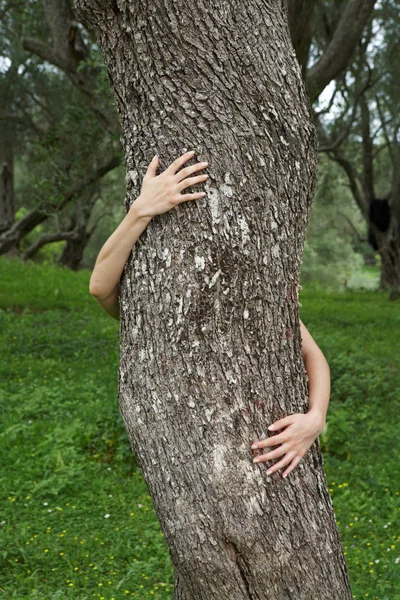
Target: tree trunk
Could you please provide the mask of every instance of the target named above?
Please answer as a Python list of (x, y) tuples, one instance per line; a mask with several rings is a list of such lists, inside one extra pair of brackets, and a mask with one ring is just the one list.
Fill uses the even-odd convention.
[[(15, 135), (14, 130), (14, 120), (12, 114), (0, 114), (0, 233), (6, 231), (13, 225), (15, 217), (14, 194), (14, 157), (13, 140)], [(8, 256), (15, 256), (18, 252), (18, 245), (11, 245), (8, 249)]]
[(381, 258), (380, 289), (389, 292), (389, 298), (392, 300), (400, 300), (400, 230), (395, 213), (392, 210), (392, 216), (390, 226), (387, 232), (382, 233), (374, 227), (375, 236), (378, 247), (378, 251)]
[(79, 271), (83, 258), (84, 252), (90, 238), (89, 234), (86, 232), (85, 228), (79, 230), (79, 234), (68, 240), (62, 251), (58, 261), (58, 263), (75, 271)]
[(58, 260), (59, 263), (75, 271), (79, 271), (83, 258), (85, 249), (90, 239), (92, 232), (88, 230), (87, 226), (94, 206), (98, 197), (99, 187), (97, 183), (94, 186), (87, 188), (77, 204), (75, 210), (71, 224), (71, 230), (75, 231), (76, 235), (68, 239), (67, 243), (64, 247)]
[(12, 146), (9, 140), (3, 138), (0, 143), (0, 232), (7, 230), (13, 224), (15, 216), (14, 202), (13, 163), (13, 151)]
[(352, 599), (344, 555), (325, 476), (318, 438), (286, 480), (279, 472), (266, 476), (267, 465), (252, 464), (251, 441), (270, 435), (266, 427), (277, 418), (308, 409), (307, 377), (302, 358), (298, 305), (298, 283), (307, 225), (317, 177), (317, 140), (300, 71), (290, 39), (284, 2), (249, 1), (245, 3), (197, 0), (145, 3), (75, 0), (77, 15), (95, 31), (108, 69), (120, 117), (127, 168), (126, 210), (138, 195), (146, 167), (155, 153), (160, 154), (161, 171), (186, 150), (195, 149), (200, 160), (208, 160), (207, 198), (183, 204), (153, 219), (133, 248), (121, 278), (119, 404), (132, 446), (153, 501), (176, 571), (175, 600), (348, 600)]

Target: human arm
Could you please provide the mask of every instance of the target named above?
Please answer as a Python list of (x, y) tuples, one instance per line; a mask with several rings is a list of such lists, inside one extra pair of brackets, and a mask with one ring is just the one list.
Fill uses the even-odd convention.
[(302, 355), (308, 377), (308, 385), (309, 397), (308, 410), (307, 414), (312, 415), (315, 420), (318, 429), (322, 432), (325, 426), (331, 390), (330, 369), (329, 365), (323, 353), (301, 320), (300, 320), (302, 343)]
[[(309, 381), (308, 382), (309, 400), (307, 413), (297, 413), (289, 415), (272, 423), (267, 429), (274, 431), (283, 430), (277, 434), (260, 441), (255, 441), (251, 447), (258, 453), (252, 462), (262, 462), (271, 460), (284, 455), (282, 459), (271, 466), (266, 473), (269, 474), (289, 464), (281, 476), (286, 477), (299, 463), (302, 458), (325, 427), (325, 422), (330, 396), (330, 369), (324, 355), (302, 322), (300, 321), (302, 344), (302, 355)], [(279, 447), (265, 454), (259, 454), (260, 449), (279, 445)]]
[(133, 203), (128, 213), (120, 224), (107, 240), (99, 252), (90, 280), (89, 287), (90, 294), (93, 295), (101, 307), (112, 317), (119, 320), (119, 306), (120, 278), (126, 261), (133, 246), (150, 221), (150, 218), (142, 217), (136, 209), (135, 203)]
[(209, 175), (203, 174), (193, 177), (187, 177), (200, 169), (204, 169), (209, 164), (206, 162), (196, 163), (178, 171), (195, 153), (191, 151), (184, 154), (177, 159), (163, 172), (157, 176), (158, 156), (156, 155), (151, 162), (144, 177), (140, 194), (134, 202), (122, 222), (106, 241), (99, 253), (90, 279), (89, 290), (103, 309), (112, 317), (119, 320), (119, 304), (120, 280), (122, 272), (133, 246), (152, 218), (157, 215), (168, 211), (184, 201), (195, 200), (204, 196), (206, 192), (196, 192), (183, 194), (179, 193), (188, 187), (206, 180)]

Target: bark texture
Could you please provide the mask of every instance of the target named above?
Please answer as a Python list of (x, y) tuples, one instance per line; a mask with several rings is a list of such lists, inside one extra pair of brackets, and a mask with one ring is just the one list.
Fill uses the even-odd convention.
[(133, 248), (121, 278), (119, 402), (132, 447), (151, 495), (176, 571), (175, 600), (348, 600), (352, 599), (345, 560), (328, 488), (318, 439), (286, 480), (279, 472), (267, 477), (267, 466), (252, 464), (251, 441), (268, 435), (267, 426), (278, 418), (308, 409), (307, 377), (301, 354), (298, 302), (299, 272), (317, 173), (317, 142), (308, 101), (288, 29), (285, 1), (250, 0), (246, 2), (206, 0), (137, 2), (97, 0), (75, 0), (76, 15), (95, 31), (108, 69), (118, 109), (127, 169), (126, 210), (139, 194), (143, 174), (155, 152), (160, 155), (162, 171), (184, 150), (196, 149), (198, 159), (209, 161), (206, 198), (179, 206), (153, 219)]

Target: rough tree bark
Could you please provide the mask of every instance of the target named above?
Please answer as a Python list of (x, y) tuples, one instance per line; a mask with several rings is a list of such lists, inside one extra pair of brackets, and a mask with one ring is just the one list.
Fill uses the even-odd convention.
[(198, 159), (209, 161), (206, 199), (183, 204), (152, 220), (133, 248), (121, 278), (119, 404), (133, 450), (145, 478), (176, 570), (175, 598), (181, 600), (348, 600), (352, 598), (344, 555), (328, 489), (318, 438), (287, 479), (252, 463), (251, 441), (268, 435), (267, 425), (278, 418), (308, 409), (307, 376), (301, 354), (298, 302), (299, 272), (317, 172), (317, 141), (300, 70), (289, 35), (285, 1), (238, 1), (204, 0), (137, 2), (102, 0), (75, 0), (76, 15), (95, 32), (107, 66), (118, 109), (127, 168), (126, 210), (139, 194), (143, 173), (155, 152), (161, 157), (161, 171), (186, 149), (196, 149)]

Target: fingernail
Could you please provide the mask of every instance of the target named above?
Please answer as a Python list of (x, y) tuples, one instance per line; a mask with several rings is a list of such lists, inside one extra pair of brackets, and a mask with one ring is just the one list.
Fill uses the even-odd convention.
[(253, 459), (253, 463), (257, 463), (260, 462), (261, 459), (259, 458), (261, 457), (257, 457)]
[(287, 475), (288, 474), (283, 474), (283, 478), (285, 478)]
[(192, 150), (193, 151), (189, 151), (188, 154), (193, 154), (196, 152)]
[(272, 472), (273, 471), (269, 470), (267, 471), (267, 475), (271, 474)]
[(268, 425), (268, 430), (272, 430), (275, 429), (275, 425), (273, 424), (269, 426)]
[(258, 448), (257, 443), (253, 443), (251, 447), (253, 449), (257, 448), (257, 446)]

